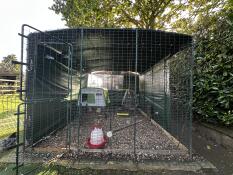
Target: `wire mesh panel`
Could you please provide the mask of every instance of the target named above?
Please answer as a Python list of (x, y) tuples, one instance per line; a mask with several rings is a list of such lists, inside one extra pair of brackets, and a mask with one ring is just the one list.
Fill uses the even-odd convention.
[(27, 100), (33, 102), (32, 104), (28, 104), (28, 116), (31, 123), (26, 128), (32, 132), (27, 131), (32, 135), (27, 134), (29, 144), (32, 144), (56, 129), (65, 125), (67, 118), (66, 113), (69, 112), (64, 109), (66, 109), (70, 99), (71, 79), (71, 46), (55, 36), (44, 33), (38, 32), (40, 33), (33, 33), (29, 35), (28, 56), (27, 63), (30, 67), (27, 72), (27, 79), (26, 83), (27, 92), (26, 96)]
[(192, 47), (188, 47), (174, 55), (166, 62), (167, 78), (169, 82), (167, 94), (167, 104), (169, 109), (169, 120), (168, 131), (170, 132), (180, 141), (191, 151), (191, 136), (190, 138), (191, 132), (192, 108), (191, 104), (192, 100), (192, 78), (191, 80), (192, 74)]
[[(87, 158), (88, 156), (91, 158), (99, 158), (100, 154), (98, 151), (94, 154), (89, 152), (89, 148), (98, 148), (98, 145), (93, 144), (95, 130), (100, 129), (100, 133), (104, 131), (102, 146), (106, 152), (101, 153), (103, 158), (109, 158), (109, 152), (116, 156), (123, 156), (130, 155), (130, 151), (134, 150), (134, 143), (135, 145), (134, 134), (135, 131), (133, 127), (135, 106), (135, 77), (139, 77), (132, 72), (135, 70), (136, 42), (135, 30), (117, 30), (83, 29), (82, 44), (81, 43), (82, 51), (82, 73), (87, 75), (87, 82), (80, 91), (79, 103), (78, 104), (82, 109), (78, 125), (79, 131), (77, 148), (81, 151), (77, 154)], [(105, 136), (106, 132), (111, 133), (111, 137)], [(121, 128), (127, 126), (131, 125), (127, 128)], [(124, 151), (128, 151), (123, 155)]]
[[(16, 63), (21, 65), (21, 80), (19, 92), (22, 103), (18, 107), (18, 111), (15, 113), (18, 115), (17, 130), (17, 140), (16, 159), (17, 173), (25, 173), (24, 170), (18, 168), (25, 163), (34, 163), (35, 154), (40, 155), (34, 147), (39, 143), (40, 143), (51, 133), (70, 124), (72, 92), (72, 58), (72, 45), (64, 41), (55, 35), (50, 35), (28, 25), (23, 25), (21, 34), (22, 42), (21, 62)], [(19, 130), (19, 119), (24, 116), (24, 129), (22, 133)], [(65, 144), (69, 143), (68, 131), (67, 129)], [(51, 152), (47, 149), (42, 149), (42, 152)], [(27, 48), (26, 59), (25, 58), (25, 47)], [(25, 75), (25, 83), (22, 83), (23, 80)]]
[[(5, 94), (0, 94), (0, 128), (2, 128), (0, 131), (0, 138), (1, 140), (10, 135), (16, 132), (16, 121), (17, 119), (15, 115), (14, 114), (16, 113), (18, 104), (20, 104), (21, 103), (19, 97), (19, 95), (15, 93), (3, 93)], [(22, 122), (23, 124), (23, 121)]]
[[(131, 159), (137, 161), (143, 160), (174, 159), (183, 155), (186, 159), (191, 148), (191, 114), (192, 86), (192, 37), (185, 35), (152, 30), (130, 29), (88, 29), (68, 29), (45, 32), (39, 32), (28, 34), (28, 45), (26, 93), (27, 110), (25, 127), (27, 144), (32, 146), (31, 155), (37, 151), (37, 155), (48, 153), (53, 154), (64, 154), (65, 158), (88, 159)], [(72, 154), (63, 152), (68, 149)]]
[[(17, 140), (19, 139), (21, 143), (23, 139), (22, 137), (18, 137), (18, 139), (17, 138), (18, 134), (17, 133), (22, 133), (23, 129), (24, 117), (22, 116), (21, 115), (18, 119), (15, 113), (17, 113), (17, 108), (21, 101), (19, 96), (16, 92), (16, 91), (19, 87), (18, 73), (12, 75), (11, 72), (7, 72), (2, 71), (4, 72), (0, 75), (0, 163), (1, 165), (7, 163), (15, 163), (16, 157), (17, 159), (16, 154)], [(13, 73), (12, 63), (7, 62), (9, 63), (5, 65), (9, 71), (10, 69)], [(18, 127), (17, 129), (17, 125), (18, 123)]]
[[(17, 145), (17, 135), (21, 135), (18, 139), (21, 143), (23, 139), (22, 135), (23, 129), (24, 117), (22, 116), (21, 115), (18, 119), (15, 113), (17, 113), (17, 108), (18, 106), (21, 102), (18, 94), (15, 93), (15, 90), (12, 91), (15, 85), (11, 82), (19, 82), (16, 80), (9, 80), (5, 79), (1, 81), (4, 81), (5, 83), (0, 85), (2, 85), (8, 88), (8, 91), (4, 91), (6, 90), (6, 88), (1, 92), (3, 92), (0, 96), (0, 149), (0, 164), (9, 163), (15, 163), (16, 157), (16, 149), (15, 149)], [(17, 125), (18, 123), (18, 127), (17, 129)], [(19, 134), (17, 134), (17, 130)]]
[(187, 150), (191, 151), (191, 121), (192, 83), (192, 40), (185, 38), (188, 36), (182, 35), (176, 38), (175, 34), (168, 34), (164, 36), (164, 34), (159, 33), (153, 36), (154, 40), (152, 45), (159, 50), (154, 54), (164, 55), (164, 57), (156, 63), (148, 70), (140, 76), (140, 107), (151, 117), (153, 124), (154, 121), (162, 127), (171, 134), (171, 137), (174, 142), (173, 136), (179, 141), (169, 146), (168, 141), (168, 150), (176, 150), (180, 152)]

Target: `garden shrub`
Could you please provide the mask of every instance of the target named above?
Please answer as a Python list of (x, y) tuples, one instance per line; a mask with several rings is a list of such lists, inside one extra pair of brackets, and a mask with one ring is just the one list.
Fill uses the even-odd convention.
[(193, 101), (194, 111), (194, 116), (199, 119), (207, 121), (207, 122), (223, 124), (229, 126), (233, 126), (233, 21), (230, 16), (226, 14), (225, 16), (219, 17), (218, 16), (214, 17), (209, 21), (204, 21), (205, 23), (204, 29), (200, 29), (196, 36), (195, 56), (194, 75), (194, 97)]

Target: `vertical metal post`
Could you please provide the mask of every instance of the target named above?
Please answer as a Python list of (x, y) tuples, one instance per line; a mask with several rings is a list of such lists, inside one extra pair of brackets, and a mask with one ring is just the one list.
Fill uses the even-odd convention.
[(80, 52), (80, 80), (79, 84), (80, 84), (79, 96), (78, 101), (79, 112), (78, 121), (78, 149), (80, 146), (80, 138), (79, 140), (80, 136), (80, 118), (82, 114), (82, 110), (81, 112), (82, 108), (81, 98), (82, 92), (81, 94), (82, 80), (82, 71), (83, 67), (82, 66), (83, 62), (82, 64), (83, 60), (83, 27), (81, 30), (81, 40), (80, 47), (81, 45)]
[(68, 148), (70, 151), (71, 137), (71, 124), (70, 126), (71, 120), (71, 112), (72, 108), (71, 110), (72, 96), (72, 46), (69, 45), (68, 48), (68, 53), (69, 55), (68, 60), (69, 58), (68, 63), (68, 96), (70, 96), (70, 97), (67, 102), (67, 138)]
[[(24, 25), (22, 25), (21, 30), (21, 35), (22, 33), (21, 38), (21, 61), (23, 64), (23, 58), (24, 54), (23, 56), (24, 42)], [(23, 80), (23, 65), (21, 65), (20, 68), (20, 90), (22, 90), (23, 82), (22, 84)], [(20, 91), (20, 100), (24, 101), (23, 100), (22, 95), (22, 91)]]
[(163, 69), (164, 69), (163, 72), (163, 84), (164, 90), (163, 88), (164, 94), (164, 107), (163, 116), (164, 114), (163, 118), (164, 116), (163, 123), (163, 127), (166, 129), (168, 129), (168, 115), (170, 108), (168, 108), (168, 104), (167, 89), (167, 82), (168, 84), (167, 79), (167, 59), (166, 57), (163, 63), (164, 64)]
[(135, 102), (134, 113), (134, 155), (136, 161), (136, 118), (135, 114), (136, 116), (137, 102), (137, 70), (138, 54), (138, 29), (136, 29), (136, 42), (135, 57), (135, 74), (136, 72), (135, 77), (135, 100), (134, 104)]
[(19, 173), (19, 165), (20, 167), (19, 162), (19, 149), (20, 143), (19, 138), (20, 140), (19, 136), (20, 132), (19, 134), (20, 126), (20, 115), (24, 113), (22, 113), (20, 112), (20, 108), (23, 104), (24, 105), (26, 104), (22, 103), (18, 105), (17, 108), (17, 113), (14, 115), (17, 115), (17, 121), (16, 136), (16, 175), (20, 174)]
[[(36, 82), (36, 75), (37, 71), (36, 73), (37, 63), (37, 51), (38, 41), (37, 39), (39, 38), (36, 38), (35, 43), (34, 53), (33, 60), (33, 70), (32, 91), (32, 95), (30, 99), (30, 101), (35, 101), (33, 100), (37, 101), (34, 99), (36, 94), (35, 95), (36, 84), (35, 86)], [(32, 156), (33, 145), (34, 139), (34, 111), (33, 113), (34, 109), (34, 105), (37, 103), (31, 103), (32, 105), (32, 113), (30, 117), (30, 121), (31, 133), (31, 138), (30, 142), (31, 141), (30, 146), (31, 150), (30, 153), (31, 155), (29, 156)]]
[[(26, 133), (25, 128), (26, 130), (25, 126), (26, 110), (26, 103), (22, 103), (17, 106), (17, 120), (16, 137), (16, 170), (16, 175), (20, 174), (19, 173), (19, 140), (20, 118), (19, 118), (21, 114), (20, 110), (20, 106), (23, 105), (24, 105), (24, 119), (23, 141), (23, 159), (24, 161), (25, 144), (25, 138), (26, 140), (25, 131)], [(19, 97), (21, 101), (25, 101), (25, 99), (23, 99), (23, 94), (22, 96), (23, 90), (23, 64), (20, 64), (20, 80)], [(27, 25), (23, 24), (21, 27), (21, 58), (21, 63), (25, 62), (24, 61), (23, 59), (24, 55), (24, 27)]]
[(166, 95), (167, 111), (167, 129), (170, 130), (171, 122), (171, 101), (170, 86), (170, 73), (169, 68), (170, 70), (168, 63), (168, 61), (166, 61), (166, 80), (167, 78), (166, 85)]
[[(66, 123), (67, 127), (66, 134), (66, 149), (68, 145), (68, 147), (69, 151), (70, 149), (70, 136), (69, 138), (70, 132), (69, 117), (69, 99), (67, 99), (66, 102)], [(67, 84), (68, 88), (67, 86), (68, 91), (68, 95), (69, 97), (69, 93), (70, 79), (70, 75), (69, 77), (70, 71), (69, 69), (70, 65), (70, 59), (68, 55), (68, 82)]]
[(16, 145), (17, 143), (16, 150), (16, 175), (18, 175), (19, 171), (19, 121), (20, 109), (20, 105), (18, 105), (17, 110), (17, 124), (16, 139)]
[[(70, 121), (71, 123), (72, 109), (72, 83), (73, 79), (72, 74), (73, 76), (72, 66), (73, 62), (72, 61), (73, 57), (72, 53), (73, 55), (73, 49), (72, 45), (69, 46), (70, 58), (70, 67), (71, 71), (70, 74), (71, 72), (70, 79)], [(71, 127), (70, 130), (70, 136), (69, 140), (71, 140)], [(69, 144), (69, 148), (70, 150), (70, 146)]]
[(135, 57), (135, 74), (136, 72), (135, 77), (135, 95), (137, 95), (137, 78), (138, 74), (136, 73), (138, 73), (137, 69), (138, 59), (138, 31), (136, 28), (136, 42)]
[(27, 106), (25, 102), (24, 105), (24, 112), (23, 127), (23, 162), (25, 158), (26, 141), (26, 122), (27, 110)]
[(192, 51), (190, 61), (190, 95), (189, 99), (190, 97), (189, 102), (189, 140), (190, 138), (189, 143), (189, 156), (192, 157), (192, 116), (193, 118), (192, 111), (192, 106), (193, 100), (192, 102), (193, 96), (193, 73), (194, 57), (194, 44), (192, 40), (192, 45), (191, 49), (192, 47), (191, 53)]
[[(108, 108), (109, 122), (109, 130), (112, 131), (112, 117), (113, 113), (111, 107), (110, 108), (109, 103), (108, 105), (107, 103), (108, 107), (107, 110)], [(111, 88), (110, 88), (112, 91), (113, 87), (113, 71), (111, 71)], [(113, 140), (109, 139), (109, 147), (112, 148), (112, 141)]]

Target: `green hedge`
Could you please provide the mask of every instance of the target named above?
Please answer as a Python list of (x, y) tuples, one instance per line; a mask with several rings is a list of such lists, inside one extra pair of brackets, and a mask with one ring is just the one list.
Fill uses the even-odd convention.
[[(225, 17), (219, 17), (213, 18), (211, 22), (212, 24), (204, 30), (200, 30), (196, 37), (196, 50), (194, 72), (194, 112), (196, 117), (205, 121), (215, 123), (231, 126), (233, 125), (233, 20), (226, 13)], [(208, 23), (208, 21), (206, 25), (207, 27)]]

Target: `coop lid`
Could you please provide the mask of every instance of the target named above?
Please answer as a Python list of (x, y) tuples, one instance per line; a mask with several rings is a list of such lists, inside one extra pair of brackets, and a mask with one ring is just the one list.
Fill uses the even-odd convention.
[[(88, 95), (84, 98), (86, 98), (86, 102), (91, 104), (95, 103), (95, 101), (96, 95), (101, 94), (102, 94), (104, 99), (107, 105), (108, 103), (109, 105), (110, 101), (108, 89), (104, 88), (88, 87), (85, 88), (82, 88), (81, 91), (82, 95), (85, 94), (86, 94)], [(83, 96), (82, 97), (83, 99)]]

